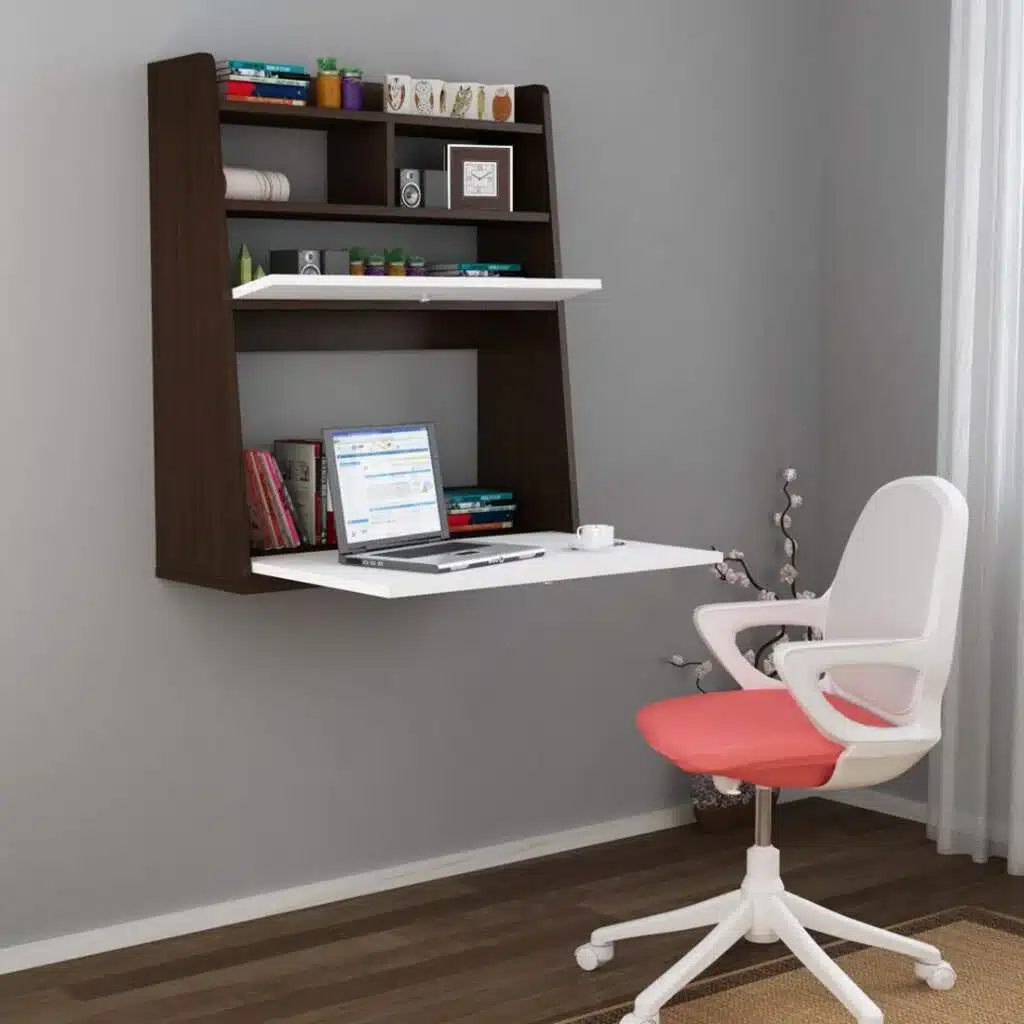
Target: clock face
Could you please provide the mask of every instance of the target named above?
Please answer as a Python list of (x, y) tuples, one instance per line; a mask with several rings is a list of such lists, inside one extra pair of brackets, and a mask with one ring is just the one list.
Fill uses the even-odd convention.
[(498, 198), (498, 163), (488, 161), (466, 161), (463, 165), (463, 194), (467, 197)]

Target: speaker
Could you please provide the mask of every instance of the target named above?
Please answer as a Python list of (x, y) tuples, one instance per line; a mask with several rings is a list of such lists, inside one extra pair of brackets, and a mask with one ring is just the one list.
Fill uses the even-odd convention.
[(400, 206), (408, 208), (416, 208), (422, 205), (421, 173), (419, 169), (406, 169), (398, 169), (398, 191)]
[(449, 207), (448, 196), (448, 172), (443, 170), (433, 170), (429, 169), (422, 172), (422, 202), (425, 207), (432, 208), (445, 208)]
[(269, 254), (269, 272), (273, 274), (287, 274), (308, 276), (321, 274), (321, 254), (319, 250), (271, 250)]

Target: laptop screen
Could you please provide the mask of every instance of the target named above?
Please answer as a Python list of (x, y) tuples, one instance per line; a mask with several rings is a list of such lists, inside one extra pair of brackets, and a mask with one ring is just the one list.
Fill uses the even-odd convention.
[(339, 534), (343, 527), (346, 545), (370, 545), (443, 534), (442, 513), (430, 427), (424, 424), (330, 431), (330, 439), (340, 501)]

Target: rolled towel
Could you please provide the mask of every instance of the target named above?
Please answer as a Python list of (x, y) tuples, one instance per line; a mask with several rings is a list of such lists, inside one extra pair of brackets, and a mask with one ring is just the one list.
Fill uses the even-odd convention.
[(240, 200), (286, 202), (290, 196), (290, 181), (282, 172), (244, 168), (224, 167), (225, 198), (229, 200)]

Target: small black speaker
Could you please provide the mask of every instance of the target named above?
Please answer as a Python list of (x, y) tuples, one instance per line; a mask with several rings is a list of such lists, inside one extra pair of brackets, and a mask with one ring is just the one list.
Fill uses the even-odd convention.
[(416, 208), (422, 206), (421, 170), (417, 169), (406, 169), (398, 169), (398, 192), (400, 205), (407, 208)]
[(269, 272), (273, 274), (312, 275), (321, 275), (321, 252), (317, 250), (272, 250), (269, 254)]

